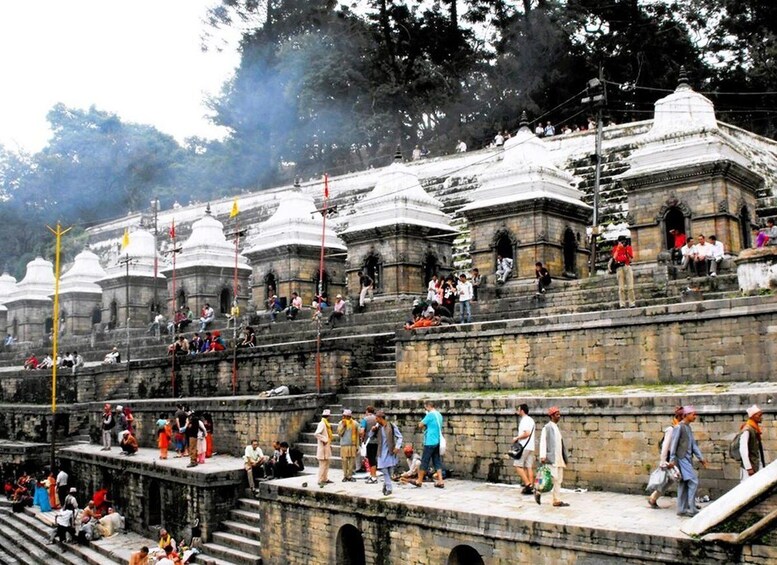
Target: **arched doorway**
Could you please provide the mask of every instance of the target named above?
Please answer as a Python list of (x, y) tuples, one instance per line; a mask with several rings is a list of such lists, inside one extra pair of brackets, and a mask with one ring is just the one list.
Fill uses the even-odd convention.
[(354, 525), (346, 524), (338, 532), (336, 542), (336, 561), (337, 565), (366, 565), (364, 542), (362, 534)]
[(12, 336), (16, 339), (18, 339), (18, 320), (14, 318), (12, 325)]
[(229, 288), (225, 288), (220, 291), (219, 297), (219, 308), (221, 314), (229, 314), (231, 310), (232, 294)]
[(53, 320), (51, 317), (47, 317), (44, 324), (45, 334), (48, 335), (52, 333), (53, 329)]
[(664, 227), (665, 249), (670, 250), (674, 248), (674, 237), (670, 232), (670, 230), (675, 229), (679, 233), (686, 234), (685, 221), (685, 217), (682, 211), (678, 207), (674, 206), (667, 210), (664, 216)]
[(424, 279), (422, 282), (422, 288), (426, 288), (428, 283), (432, 278), (433, 275), (438, 274), (439, 276), (439, 264), (437, 258), (433, 254), (429, 253), (425, 256), (424, 265)]
[(277, 284), (275, 275), (271, 272), (266, 275), (264, 279), (265, 295), (265, 301), (277, 293)]
[(496, 240), (495, 246), (495, 250), (496, 254), (504, 258), (508, 258), (515, 259), (514, 254), (514, 247), (513, 242), (509, 234), (505, 233), (501, 233)]
[(571, 228), (567, 227), (564, 232), (563, 243), (564, 272), (569, 276), (574, 276), (576, 273), (576, 261), (577, 241), (574, 233)]
[(159, 526), (162, 522), (161, 497), (161, 491), (159, 483), (157, 480), (151, 480), (148, 487), (148, 526)]
[(447, 561), (447, 565), (484, 565), (484, 561), (476, 549), (467, 545), (457, 545), (451, 552)]
[(118, 319), (118, 306), (115, 300), (110, 303), (109, 308), (109, 322), (108, 327), (111, 331), (117, 327)]
[(177, 294), (177, 298), (176, 309), (180, 309), (182, 307), (187, 305), (187, 297), (186, 293), (184, 289), (180, 289)]
[(97, 324), (100, 324), (102, 320), (102, 312), (99, 306), (95, 306), (92, 311), (91, 316), (91, 323), (93, 326)]
[(749, 211), (747, 206), (742, 206), (739, 217), (740, 229), (741, 249), (746, 249), (751, 247), (753, 243), (751, 237), (751, 223)]
[(366, 260), (363, 268), (363, 272), (373, 279), (373, 292), (377, 293), (381, 292), (382, 269), (382, 265), (379, 258), (375, 255), (369, 255)]

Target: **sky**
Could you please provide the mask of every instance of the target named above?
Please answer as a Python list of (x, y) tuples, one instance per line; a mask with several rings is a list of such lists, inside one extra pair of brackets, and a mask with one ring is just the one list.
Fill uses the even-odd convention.
[(70, 107), (87, 109), (94, 104), (99, 110), (116, 113), (122, 121), (149, 124), (181, 141), (188, 136), (223, 137), (224, 132), (208, 122), (204, 96), (217, 93), (239, 63), (236, 33), (222, 32), (220, 38), (228, 46), (221, 51), (214, 49), (202, 52), (204, 20), (208, 8), (219, 0), (0, 0), (0, 75), (3, 79), (0, 89), (0, 144), (14, 150), (39, 151), (51, 136), (45, 115), (58, 102)]

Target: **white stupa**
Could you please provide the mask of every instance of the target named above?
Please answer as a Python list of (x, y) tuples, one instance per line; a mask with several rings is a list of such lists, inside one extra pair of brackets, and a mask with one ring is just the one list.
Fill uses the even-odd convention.
[(19, 300), (33, 300), (50, 301), (50, 297), (54, 291), (55, 280), (52, 263), (40, 257), (38, 257), (27, 264), (25, 277), (21, 281), (17, 283), (6, 304)]
[(4, 272), (0, 277), (0, 305), (4, 304), (10, 297), (14, 290), (17, 282), (15, 278), (6, 272)]
[[(203, 217), (193, 223), (191, 235), (181, 246), (181, 251), (176, 260), (176, 269), (183, 269), (201, 266), (225, 268), (235, 268), (235, 250), (234, 243), (227, 241), (223, 224), (212, 215), (210, 206), (208, 206)], [(249, 269), (247, 261), (243, 256), (238, 254), (238, 268)]]
[(752, 165), (747, 157), (745, 148), (734, 138), (722, 132), (718, 126), (713, 103), (701, 94), (694, 91), (689, 84), (685, 70), (681, 68), (679, 84), (674, 92), (654, 103), (655, 114), (652, 129), (645, 135), (643, 145), (629, 157), (630, 169), (619, 177), (625, 179), (663, 171), (724, 161), (729, 161), (752, 170)]
[(74, 262), (70, 268), (61, 276), (59, 288), (60, 295), (68, 293), (85, 293), (102, 294), (102, 289), (96, 282), (105, 277), (106, 273), (100, 263), (99, 257), (94, 253), (85, 249), (75, 257)]
[[(154, 236), (146, 230), (138, 229), (129, 233), (129, 244), (126, 248), (121, 250), (115, 264), (109, 266), (106, 270), (106, 275), (101, 280), (123, 277), (127, 275), (127, 266), (121, 262), (128, 258), (130, 263), (128, 268), (130, 277), (149, 277), (153, 278), (154, 274), (155, 242)], [(158, 272), (158, 278), (165, 278)]]
[(547, 199), (561, 201), (580, 207), (589, 208), (581, 199), (582, 194), (574, 185), (575, 177), (556, 166), (546, 143), (531, 131), (527, 117), (524, 111), (521, 121), (520, 128), (516, 135), (505, 143), (502, 161), (498, 161), (481, 175), (481, 184), (472, 194), (471, 201), (461, 209), (465, 211), (487, 208), (495, 208), (506, 204), (539, 199)]
[[(252, 239), (252, 244), (246, 254), (254, 254), (265, 250), (288, 246), (302, 246), (320, 248), (322, 244), (323, 218), (318, 210), (312, 197), (304, 193), (296, 187), (284, 194), (279, 206), (271, 217), (259, 226), (259, 231)], [(331, 222), (327, 224), (324, 236), (324, 244), (326, 248), (342, 251), (346, 251), (346, 246), (336, 234)]]
[(450, 217), (442, 211), (443, 203), (427, 193), (421, 185), (417, 175), (401, 162), (401, 154), (397, 153), (394, 163), (379, 174), (375, 187), (354, 207), (356, 213), (348, 218), (348, 225), (341, 235), (345, 235), (393, 225), (410, 225), (448, 232), (458, 231), (450, 226)]

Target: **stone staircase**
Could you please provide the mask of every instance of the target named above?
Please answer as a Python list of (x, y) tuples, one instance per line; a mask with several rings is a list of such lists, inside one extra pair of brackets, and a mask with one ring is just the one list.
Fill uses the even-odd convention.
[(260, 530), (261, 519), (260, 510), (262, 502), (249, 498), (238, 499), (238, 507), (231, 510), (229, 519), (224, 521), (219, 524), (224, 530), (213, 533), (211, 542), (204, 544), (202, 553), (196, 556), (196, 562), (205, 565), (262, 565), (261, 555)]
[[(329, 421), (333, 428), (334, 436), (332, 443), (332, 457), (330, 460), (330, 468), (340, 468), (341, 462), (340, 454), (339, 437), (336, 433), (338, 424), (342, 418), (342, 412), (345, 407), (341, 404), (333, 403), (325, 406), (317, 413), (315, 419), (309, 422), (300, 436), (296, 446), (303, 454), (303, 460), (305, 467), (318, 467), (318, 461), (316, 457), (317, 441), (314, 435), (317, 426), (321, 419), (323, 410), (328, 408), (331, 412)], [(354, 412), (354, 419), (360, 419), (361, 414)]]
[(346, 387), (348, 394), (377, 395), (396, 391), (396, 342), (392, 339), (385, 342), (381, 349), (377, 351), (372, 361), (366, 370), (364, 376), (360, 377)]
[(24, 513), (12, 513), (9, 505), (3, 505), (0, 509), (0, 563), (8, 564), (41, 565), (61, 564), (74, 565), (104, 565), (118, 563), (126, 563), (127, 558), (100, 552), (95, 543), (85, 546), (77, 544), (48, 544), (53, 528), (37, 518), (32, 508), (26, 508)]

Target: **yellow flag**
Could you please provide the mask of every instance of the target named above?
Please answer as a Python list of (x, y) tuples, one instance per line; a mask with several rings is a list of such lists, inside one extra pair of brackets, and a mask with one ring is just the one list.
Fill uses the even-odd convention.
[(233, 218), (237, 216), (239, 212), (238, 205), (238, 200), (239, 199), (235, 198), (233, 204), (230, 214), (230, 218)]
[(122, 249), (126, 249), (130, 243), (129, 234), (128, 228), (125, 228), (124, 234), (122, 240)]

